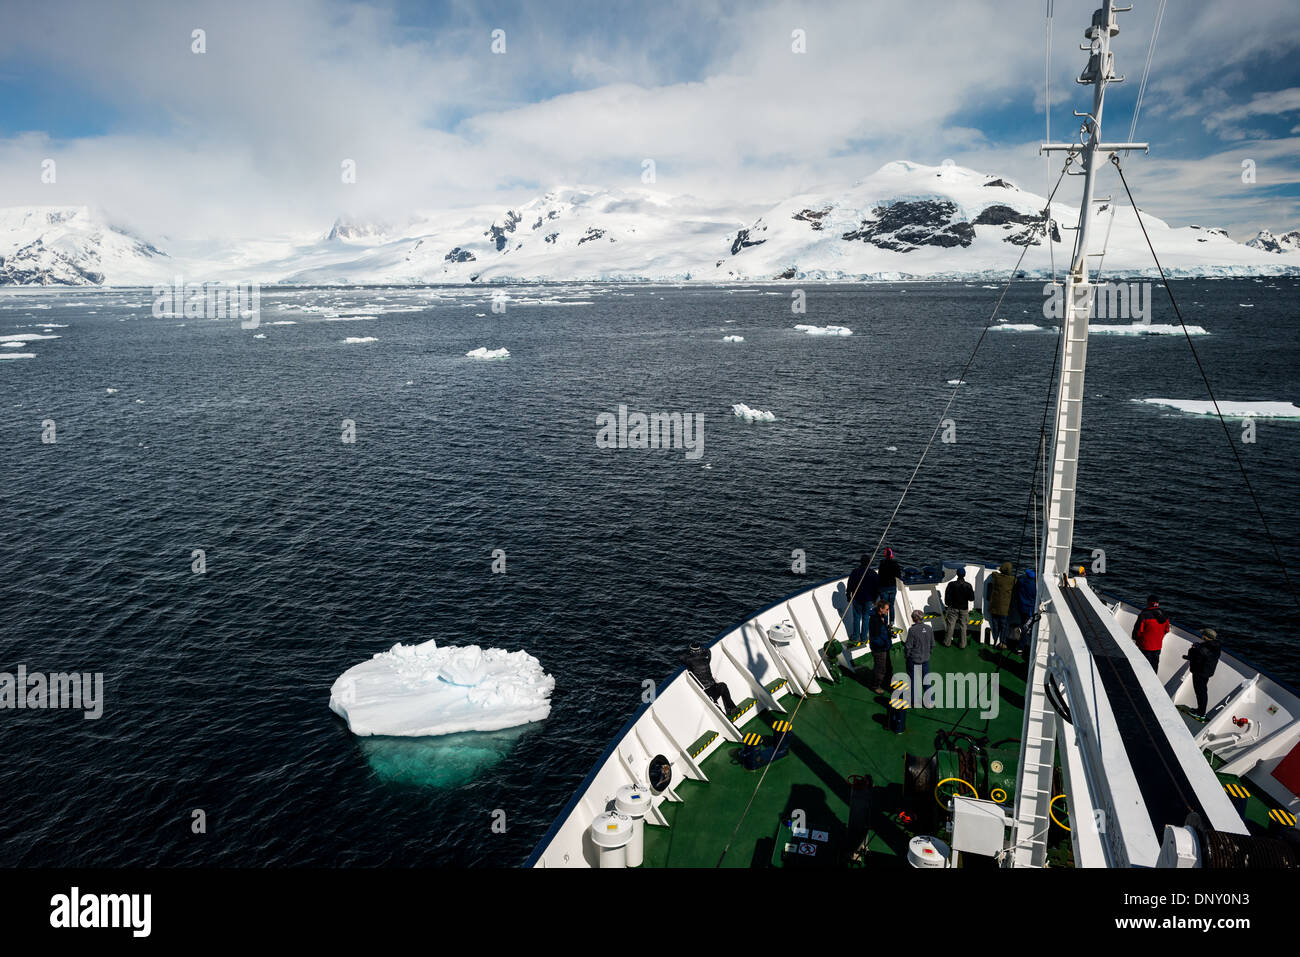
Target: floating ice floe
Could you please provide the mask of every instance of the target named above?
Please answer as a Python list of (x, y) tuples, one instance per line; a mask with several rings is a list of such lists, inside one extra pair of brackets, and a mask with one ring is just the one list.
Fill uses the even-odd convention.
[(805, 324), (799, 324), (793, 328), (811, 335), (844, 336), (852, 336), (852, 330), (847, 327), (831, 325), (825, 327)]
[[(1263, 418), (1300, 419), (1300, 408), (1289, 402), (1251, 401), (1219, 401), (1218, 405), (1224, 416), (1234, 418), (1253, 416)], [(1214, 403), (1208, 400), (1184, 400), (1164, 398), (1133, 399), (1132, 401), (1171, 408), (1189, 414), (1208, 416), (1216, 416)]]
[(19, 334), (0, 336), (0, 343), (14, 342), (20, 344), (30, 341), (57, 339), (61, 337), (58, 335), (46, 335), (34, 334)]
[(894, 452), (898, 451), (897, 447), (895, 446), (888, 446), (885, 450), (890, 452)]
[(1046, 327), (1032, 324), (1014, 323), (998, 323), (990, 327), (991, 330), (998, 331), (1013, 331), (1017, 332), (1038, 331), (1045, 331)]
[(480, 347), (465, 353), (466, 357), (470, 358), (483, 360), (504, 359), (510, 356), (508, 349), (502, 348), (490, 350), (485, 347)]
[(265, 334), (264, 334), (258, 333), (260, 334), (255, 334), (253, 338), (258, 339), (265, 339), (267, 338)]
[(470, 731), (494, 731), (543, 720), (549, 715), (554, 679), (545, 673), (537, 659), (522, 651), (513, 652), (476, 646), (438, 648), (432, 640), (416, 645), (395, 644), (393, 648), (347, 670), (331, 687), (329, 707), (346, 720), (352, 733), (359, 735), (425, 736)]
[(376, 315), (347, 315), (325, 316), (324, 321), (336, 322), (349, 321), (362, 321), (375, 319)]
[(6, 360), (27, 359), (36, 358), (36, 354), (30, 353), (0, 353), (0, 360)]
[(105, 390), (107, 394), (114, 394), (118, 392), (118, 389), (109, 387)]
[(378, 341), (376, 337), (348, 337), (343, 340), (343, 344), (358, 344), (374, 342)]
[[(1119, 335), (1183, 335), (1183, 327), (1179, 325), (1133, 323), (1131, 324), (1092, 324), (1089, 328), (1089, 333)], [(1199, 336), (1210, 335), (1202, 326), (1190, 325), (1185, 328), (1188, 335)]]
[(736, 335), (728, 335), (723, 337), (723, 342), (731, 342), (736, 343), (744, 341), (744, 337)]
[(743, 403), (739, 403), (732, 406), (733, 413), (747, 422), (762, 421), (771, 422), (776, 420), (774, 413), (770, 411), (764, 411), (751, 408)]
[(956, 385), (967, 384), (965, 379), (949, 379), (946, 384), (956, 386)]
[(277, 321), (273, 321), (266, 323), (266, 325), (275, 326), (280, 326), (298, 324), (293, 320), (281, 320)]
[(11, 342), (4, 342), (0, 343), (0, 347), (16, 349), (25, 347), (25, 341), (13, 341)]

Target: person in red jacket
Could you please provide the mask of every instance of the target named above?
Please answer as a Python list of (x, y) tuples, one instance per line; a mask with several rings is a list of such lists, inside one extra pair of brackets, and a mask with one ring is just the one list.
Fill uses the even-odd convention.
[(1157, 674), (1165, 636), (1170, 632), (1170, 626), (1168, 617), (1159, 606), (1158, 598), (1153, 595), (1148, 598), (1146, 607), (1137, 617), (1132, 633), (1132, 637)]

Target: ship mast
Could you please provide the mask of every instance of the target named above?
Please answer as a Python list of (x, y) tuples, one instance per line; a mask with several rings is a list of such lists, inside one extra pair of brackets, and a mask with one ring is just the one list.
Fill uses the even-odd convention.
[[(1082, 119), (1078, 143), (1044, 143), (1040, 151), (1069, 153), (1070, 164), (1081, 163), (1084, 186), (1072, 261), (1064, 285), (1063, 356), (1056, 384), (1056, 414), (1044, 532), (1039, 559), (1038, 607), (1048, 598), (1044, 582), (1055, 579), (1069, 568), (1073, 537), (1089, 320), (1095, 296), (1088, 269), (1090, 238), (1096, 177), (1100, 167), (1118, 150), (1146, 149), (1146, 144), (1103, 142), (1101, 136), (1103, 110), (1107, 85), (1124, 80), (1115, 74), (1110, 39), (1119, 33), (1117, 14), (1132, 8), (1116, 8), (1110, 0), (1104, 0), (1083, 35), (1089, 42), (1080, 46), (1091, 55), (1077, 82), (1095, 87), (1092, 112), (1074, 114)], [(1059, 720), (1046, 695), (1046, 680), (1054, 636), (1055, 616), (1043, 615), (1035, 629), (1026, 683), (1026, 699), (1015, 808), (1013, 866), (1043, 867), (1046, 863), (1047, 837)], [(1052, 224), (1050, 205), (1044, 222), (1049, 244)]]
[[(1110, 0), (1104, 0), (1084, 35), (1090, 42), (1079, 47), (1092, 53), (1087, 65), (1076, 82), (1095, 86), (1092, 112), (1074, 114), (1082, 119), (1078, 144), (1043, 144), (1041, 152), (1065, 151), (1082, 164), (1083, 192), (1073, 256), (1064, 291), (1064, 356), (1058, 376), (1053, 456), (1040, 568), (1043, 577), (1058, 575), (1069, 567), (1073, 535), (1076, 485), (1089, 319), (1095, 296), (1095, 286), (1089, 281), (1088, 266), (1089, 251), (1096, 173), (1112, 154), (1120, 150), (1147, 148), (1146, 144), (1101, 142), (1104, 100), (1108, 83), (1124, 81), (1124, 76), (1115, 76), (1110, 40), (1119, 33), (1117, 14), (1133, 7), (1115, 8)], [(1051, 233), (1050, 210), (1045, 228)]]

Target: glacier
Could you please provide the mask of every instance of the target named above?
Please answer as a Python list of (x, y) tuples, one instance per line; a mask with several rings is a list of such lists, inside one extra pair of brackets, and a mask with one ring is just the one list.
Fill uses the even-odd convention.
[(391, 649), (345, 671), (331, 686), (329, 707), (346, 721), (351, 731), (360, 736), (380, 735), (410, 737), (442, 735), (471, 731), (495, 731), (544, 720), (549, 715), (554, 679), (544, 672), (538, 660), (525, 652), (470, 646), (438, 648), (435, 639), (414, 645), (395, 644)]

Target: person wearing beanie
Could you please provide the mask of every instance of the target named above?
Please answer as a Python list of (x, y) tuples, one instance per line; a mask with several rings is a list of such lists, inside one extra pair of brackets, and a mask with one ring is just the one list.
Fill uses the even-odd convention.
[(975, 598), (973, 587), (966, 580), (964, 567), (956, 570), (956, 576), (948, 585), (944, 593), (945, 617), (945, 634), (944, 645), (950, 647), (953, 642), (958, 625), (960, 625), (960, 637), (959, 648), (966, 649), (970, 610)]
[(848, 575), (847, 590), (853, 609), (853, 616), (845, 631), (851, 641), (860, 642), (864, 640), (864, 632), (879, 591), (879, 579), (876, 571), (870, 568), (870, 555), (862, 554), (858, 566)]
[(879, 597), (888, 601), (892, 608), (895, 604), (898, 580), (902, 573), (902, 567), (896, 559), (892, 548), (885, 548), (883, 557), (878, 566), (879, 592)]
[(1192, 716), (1201, 721), (1205, 721), (1208, 701), (1208, 682), (1215, 672), (1221, 653), (1221, 649), (1216, 630), (1207, 628), (1200, 632), (1200, 641), (1192, 646), (1183, 657), (1188, 661), (1196, 700), (1196, 709)]
[(725, 708), (725, 712), (728, 717), (735, 711), (736, 705), (730, 694), (728, 686), (724, 683), (715, 680), (710, 667), (710, 650), (701, 646), (699, 642), (692, 642), (688, 651), (682, 658), (683, 662), (708, 696), (716, 702), (721, 698)]
[(1150, 595), (1144, 610), (1138, 615), (1131, 636), (1158, 676), (1160, 659), (1165, 636), (1170, 632), (1170, 626), (1168, 616), (1160, 607), (1157, 596)]
[(1028, 567), (1015, 582), (1013, 603), (1019, 618), (1019, 640), (1016, 651), (1024, 657), (1029, 653), (1033, 627), (1033, 619), (1037, 605), (1037, 583), (1035, 570)]

